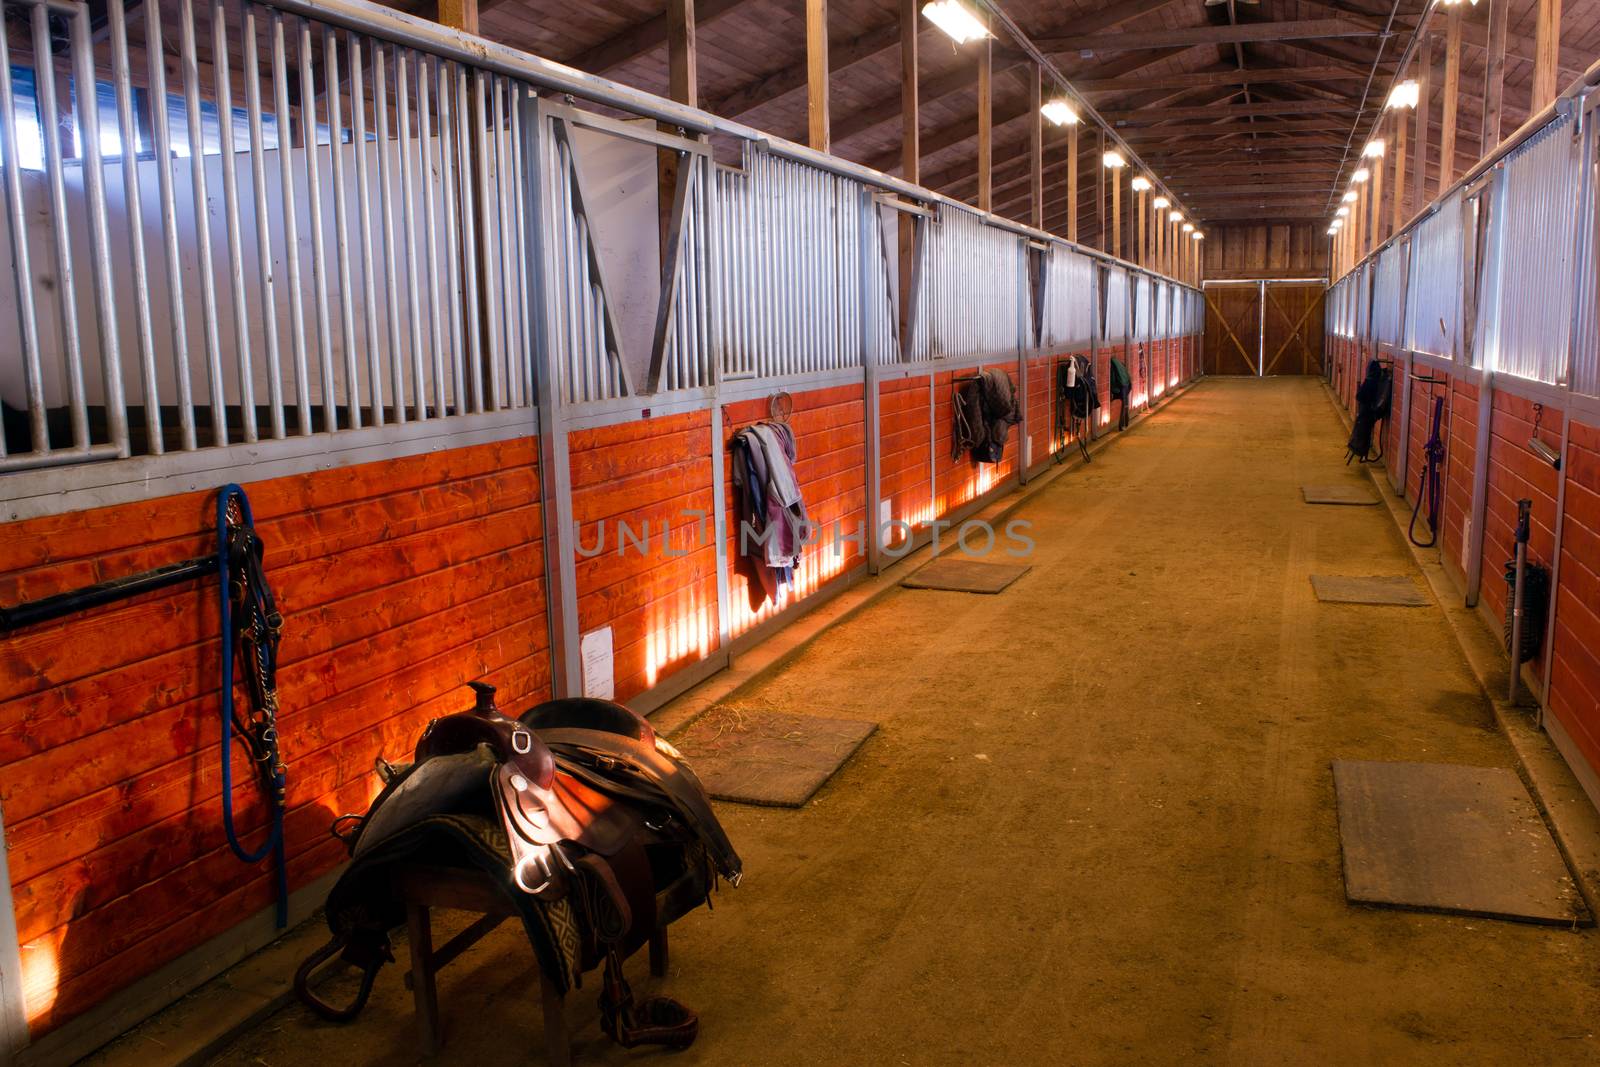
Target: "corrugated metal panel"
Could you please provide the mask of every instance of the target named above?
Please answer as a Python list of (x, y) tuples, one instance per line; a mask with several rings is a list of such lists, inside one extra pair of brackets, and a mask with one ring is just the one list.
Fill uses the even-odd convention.
[(1375, 271), (1376, 277), (1372, 311), (1374, 339), (1382, 344), (1399, 345), (1401, 337), (1401, 303), (1405, 250), (1400, 242), (1388, 246), (1379, 254)]
[(1459, 352), (1459, 325), (1462, 307), (1462, 195), (1457, 191), (1431, 215), (1419, 223), (1412, 234), (1406, 314), (1405, 345), (1414, 350), (1453, 358)]
[(979, 215), (950, 205), (941, 205), (937, 220), (927, 223), (917, 298), (916, 324), (911, 347), (912, 359), (920, 360), (1015, 353), (1019, 344), (1019, 316), (1027, 298), (1022, 289), (1022, 259), (1024, 243), (1016, 234), (984, 224)]
[(1113, 267), (1106, 272), (1106, 294), (1104, 320), (1102, 324), (1102, 339), (1120, 342), (1125, 338), (1127, 327), (1128, 297), (1128, 280), (1126, 272), (1121, 268)]
[(1065, 350), (1088, 346), (1092, 333), (1095, 260), (1064, 246), (1056, 245), (1050, 248), (1043, 304), (1043, 319), (1041, 344)]

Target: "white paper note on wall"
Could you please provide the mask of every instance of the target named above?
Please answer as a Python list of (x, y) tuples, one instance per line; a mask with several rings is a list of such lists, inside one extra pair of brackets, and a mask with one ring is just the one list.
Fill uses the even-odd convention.
[(583, 675), (583, 693), (586, 697), (608, 700), (614, 700), (613, 633), (609, 626), (582, 635), (580, 646)]

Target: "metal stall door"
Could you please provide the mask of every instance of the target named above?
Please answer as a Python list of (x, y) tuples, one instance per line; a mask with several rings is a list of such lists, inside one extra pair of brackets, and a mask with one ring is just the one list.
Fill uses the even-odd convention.
[(1260, 283), (1250, 282), (1236, 285), (1209, 285), (1205, 288), (1204, 373), (1211, 375), (1242, 375), (1257, 376), (1261, 375), (1262, 295)]

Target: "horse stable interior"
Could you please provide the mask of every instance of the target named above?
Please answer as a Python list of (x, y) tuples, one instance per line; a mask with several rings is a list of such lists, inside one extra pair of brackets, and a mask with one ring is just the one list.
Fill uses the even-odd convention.
[(664, 1048), (687, 1064), (1600, 1063), (1600, 2), (1591, 0), (851, 0), (0, 0), (0, 176), (9, 280), (0, 295), (0, 1064), (632, 1063)]

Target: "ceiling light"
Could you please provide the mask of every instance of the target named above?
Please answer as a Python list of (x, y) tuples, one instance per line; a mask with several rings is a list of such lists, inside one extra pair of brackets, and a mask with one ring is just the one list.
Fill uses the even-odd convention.
[(1366, 158), (1380, 158), (1384, 155), (1386, 146), (1385, 141), (1380, 138), (1369, 142), (1364, 146), (1363, 155)]
[(1179, 210), (1174, 210), (1170, 214), (1169, 219), (1172, 223), (1182, 222), (1184, 218), (1183, 214)]
[(940, 29), (959, 44), (992, 36), (986, 26), (959, 0), (935, 0), (923, 6), (922, 13)]
[(1349, 208), (1346, 206), (1341, 206), (1336, 210), (1336, 215), (1340, 217), (1348, 216), (1349, 212)]
[(1418, 82), (1412, 78), (1395, 85), (1391, 90), (1385, 106), (1390, 109), (1405, 109), (1418, 107), (1420, 99), (1420, 94)]
[(1160, 211), (1170, 207), (1170, 202), (1166, 196), (1157, 196), (1153, 203), (1154, 210)]
[(1191, 238), (1195, 240), (1200, 240), (1204, 239), (1204, 233), (1197, 231), (1191, 232)]
[(1330, 226), (1327, 231), (1327, 234), (1331, 236), (1338, 234), (1338, 227), (1334, 226)]
[(1126, 166), (1126, 161), (1122, 155), (1115, 151), (1106, 151), (1103, 156), (1103, 162), (1105, 167), (1112, 169), (1118, 169)]
[(1195, 230), (1194, 224), (1185, 222), (1183, 226), (1183, 232), (1188, 233), (1193, 233)]
[(1053, 124), (1057, 126), (1072, 125), (1079, 122), (1079, 116), (1067, 100), (1063, 98), (1056, 98), (1046, 103), (1041, 109), (1041, 114)]
[(1351, 179), (1356, 183), (1364, 183), (1370, 178), (1370, 171), (1365, 167), (1361, 167), (1354, 172)]
[(1358, 199), (1358, 193), (1354, 190), (1349, 190), (1343, 195), (1342, 199), (1344, 203), (1355, 203)]
[(1152, 182), (1146, 177), (1141, 175), (1133, 178), (1131, 184), (1132, 190), (1141, 192), (1146, 191), (1152, 188)]

